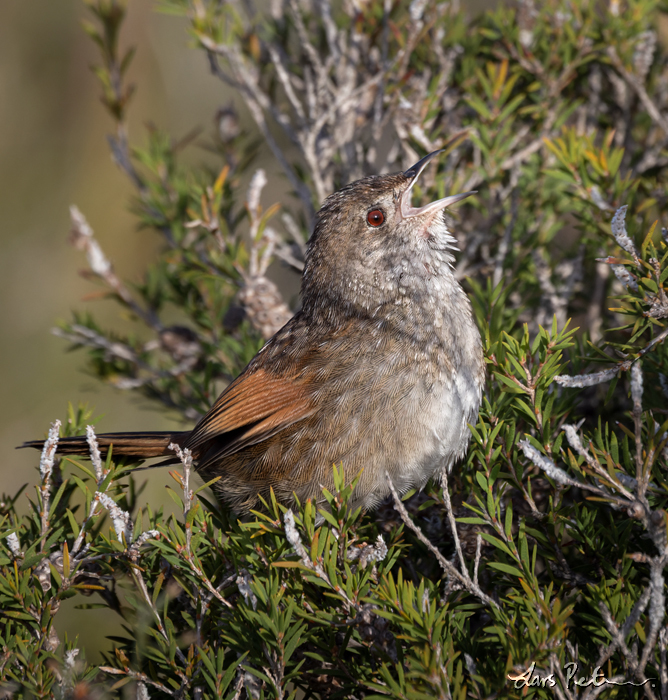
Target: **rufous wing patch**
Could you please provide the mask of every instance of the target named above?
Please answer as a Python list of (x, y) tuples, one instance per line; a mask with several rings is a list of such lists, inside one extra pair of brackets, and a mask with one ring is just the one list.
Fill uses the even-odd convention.
[[(286, 378), (272, 375), (261, 368), (255, 371), (243, 373), (223, 392), (207, 415), (195, 426), (185, 446), (193, 450), (215, 439), (221, 439), (221, 457), (243, 446), (253, 444), (310, 415), (315, 408), (303, 385), (293, 377)], [(224, 439), (226, 433), (231, 433), (229, 449), (225, 449)]]

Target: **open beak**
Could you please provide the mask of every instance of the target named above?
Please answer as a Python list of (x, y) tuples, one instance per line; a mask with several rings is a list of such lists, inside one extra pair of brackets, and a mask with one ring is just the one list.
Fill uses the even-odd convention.
[(400, 202), (400, 214), (403, 219), (407, 218), (420, 216), (441, 210), (450, 206), (476, 193), (476, 191), (472, 191), (443, 198), (430, 203), (422, 207), (413, 207), (412, 202), (412, 189), (419, 176), (433, 158), (443, 152), (442, 149), (430, 153), (404, 172), (405, 177), (412, 179), (406, 190), (402, 194)]

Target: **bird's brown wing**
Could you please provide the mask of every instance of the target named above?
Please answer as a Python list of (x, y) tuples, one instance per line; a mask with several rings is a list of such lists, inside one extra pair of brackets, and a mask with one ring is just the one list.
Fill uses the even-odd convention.
[(194, 428), (184, 446), (190, 448), (195, 453), (206, 452), (211, 456), (211, 448), (215, 447), (215, 459), (221, 459), (242, 449), (262, 442), (286, 427), (311, 415), (314, 409), (311, 397), (297, 377), (274, 374), (260, 367), (256, 369), (249, 368), (228, 386), (211, 409)]

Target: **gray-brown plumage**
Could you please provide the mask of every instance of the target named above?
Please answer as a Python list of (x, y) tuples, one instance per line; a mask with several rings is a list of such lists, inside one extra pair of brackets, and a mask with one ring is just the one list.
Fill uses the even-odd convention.
[[(117, 433), (97, 436), (102, 449), (112, 443), (114, 454), (138, 457), (174, 456), (166, 447), (172, 441), (192, 450), (197, 471), (206, 480), (221, 476), (215, 487), (221, 498), (239, 512), (252, 508), (273, 488), (279, 501), (290, 503), (295, 492), (301, 500), (320, 497), (323, 486), (332, 488), (332, 464), (342, 464), (349, 479), (363, 472), (355, 493), (356, 504), (372, 509), (389, 491), (385, 476), (386, 468), (399, 492), (418, 487), (463, 456), (469, 440), (468, 422), (476, 422), (484, 376), (481, 341), (468, 299), (452, 272), (454, 240), (443, 221), (443, 209), (472, 193), (448, 197), (418, 209), (411, 205), (411, 188), (435, 152), (404, 173), (366, 178), (349, 185), (327, 199), (318, 214), (315, 229), (308, 246), (302, 284), (302, 308), (257, 354), (238, 378), (232, 383), (190, 433)], [(61, 452), (83, 454), (88, 450), (84, 438), (66, 438), (58, 444)], [(41, 441), (25, 444), (41, 448)]]

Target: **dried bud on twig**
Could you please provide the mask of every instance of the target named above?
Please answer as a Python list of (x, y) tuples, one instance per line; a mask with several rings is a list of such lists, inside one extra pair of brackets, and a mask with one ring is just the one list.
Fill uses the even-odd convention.
[(41, 513), (40, 511), (42, 535), (45, 535), (48, 530), (51, 489), (51, 478), (53, 471), (61, 424), (59, 420), (55, 420), (51, 427), (41, 455), (39, 469), (40, 470), (41, 482), (39, 489), (41, 496)]
[(294, 516), (292, 510), (288, 509), (284, 515), (284, 525), (286, 538), (296, 553), (301, 559), (303, 564), (311, 569), (312, 565), (308, 553), (302, 542), (301, 537), (296, 527)]
[(193, 368), (198, 361), (202, 353), (202, 346), (198, 336), (194, 331), (187, 327), (181, 326), (171, 326), (161, 331), (159, 335), (161, 346), (179, 365), (180, 371), (186, 371)]
[(532, 47), (534, 40), (534, 27), (537, 13), (534, 0), (519, 0), (518, 5), (517, 21), (519, 28), (519, 41), (523, 48), (528, 51)]
[(72, 225), (69, 241), (75, 249), (85, 252), (91, 270), (97, 275), (103, 278), (106, 277), (112, 268), (111, 264), (95, 239), (93, 230), (80, 210), (74, 204), (70, 208), (71, 221)]
[(353, 561), (358, 560), (359, 564), (359, 569), (364, 569), (369, 563), (383, 560), (387, 554), (388, 550), (387, 546), (383, 539), (382, 535), (378, 535), (375, 545), (364, 544), (360, 546), (350, 548), (347, 553), (347, 557), (349, 561)]
[(634, 243), (628, 235), (625, 224), (625, 218), (628, 207), (625, 205), (617, 209), (612, 219), (611, 226), (611, 231), (619, 245), (625, 250), (631, 254), (637, 259), (637, 252)]
[(558, 375), (553, 379), (559, 385), (570, 388), (581, 388), (596, 385), (610, 380), (614, 378), (620, 369), (617, 367), (598, 372), (574, 376), (568, 375)]
[(136, 690), (136, 700), (150, 700), (150, 696), (148, 692), (146, 684), (142, 682), (138, 682)]
[(634, 276), (628, 271), (624, 265), (612, 264), (610, 266), (616, 278), (621, 282), (624, 287), (633, 291), (638, 291), (638, 285)]
[(72, 245), (85, 253), (92, 272), (103, 280), (116, 295), (121, 299), (123, 303), (150, 326), (157, 329), (161, 326), (152, 309), (145, 310), (141, 307), (115, 273), (112, 265), (95, 239), (93, 230), (84, 216), (76, 206), (72, 205), (70, 209), (72, 226), (69, 240)]
[(524, 439), (518, 443), (522, 450), (526, 458), (533, 462), (537, 466), (549, 477), (558, 482), (564, 485), (573, 485), (574, 481), (563, 470), (556, 466), (554, 462), (540, 453), (538, 450), (531, 445), (528, 439)]
[(98, 445), (94, 429), (90, 424), (86, 428), (86, 435), (89, 448), (91, 461), (95, 470), (97, 484), (99, 485), (106, 475)]
[(15, 558), (22, 556), (22, 553), (19, 540), (17, 535), (14, 531), (6, 537), (6, 541), (9, 548)]
[(250, 181), (247, 193), (247, 208), (251, 216), (252, 221), (256, 220), (260, 204), (261, 193), (267, 183), (267, 179), (265, 171), (260, 168), (255, 172)]
[(104, 493), (97, 492), (95, 495), (97, 500), (106, 508), (111, 518), (119, 542), (123, 543), (123, 536), (125, 536), (125, 540), (128, 544), (132, 541), (133, 525), (129, 513), (123, 510), (115, 503), (111, 497)]
[(657, 41), (657, 36), (655, 31), (649, 30), (639, 34), (636, 39), (636, 45), (633, 56), (633, 65), (637, 76), (640, 81), (644, 82), (652, 65)]
[(589, 189), (589, 193), (592, 201), (601, 211), (610, 211), (612, 208), (605, 200), (602, 195), (598, 186), (593, 184)]
[(43, 591), (46, 592), (51, 589), (51, 565), (60, 574), (62, 575), (64, 568), (63, 566), (64, 560), (62, 551), (57, 551), (52, 553), (49, 557), (44, 558), (34, 569), (34, 574), (37, 578)]
[(215, 115), (215, 122), (217, 134), (221, 141), (226, 144), (238, 137), (241, 131), (239, 124), (239, 116), (232, 103), (218, 109)]
[(143, 532), (139, 535), (128, 549), (128, 557), (133, 561), (137, 561), (141, 547), (150, 539), (157, 539), (161, 536), (159, 530), (151, 529)]
[(59, 432), (61, 425), (61, 421), (55, 420), (49, 431), (47, 439), (45, 442), (41, 457), (39, 466), (40, 474), (43, 484), (48, 488), (54, 464), (55, 455), (59, 438)]
[(260, 332), (263, 338), (268, 339), (274, 335), (292, 317), (292, 313), (284, 301), (276, 285), (265, 276), (249, 279), (239, 293), (237, 299), (244, 309), (253, 327)]
[(262, 169), (258, 169), (254, 175), (248, 188), (246, 205), (250, 219), (250, 229), (251, 247), (248, 268), (239, 270), (244, 280), (244, 285), (237, 297), (254, 328), (260, 332), (263, 338), (269, 339), (293, 316), (276, 285), (265, 276), (280, 239), (274, 230), (266, 226), (260, 234), (262, 222), (262, 210), (260, 200), (262, 190), (267, 183), (266, 175)]
[(642, 412), (643, 381), (643, 376), (640, 362), (636, 362), (631, 369), (631, 393), (635, 411)]
[(257, 597), (252, 590), (250, 584), (252, 579), (249, 573), (245, 570), (241, 570), (236, 578), (236, 582), (238, 589), (248, 606), (249, 603), (255, 611), (257, 607)]

